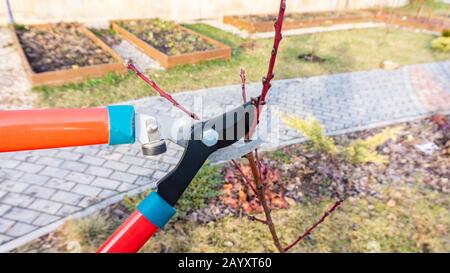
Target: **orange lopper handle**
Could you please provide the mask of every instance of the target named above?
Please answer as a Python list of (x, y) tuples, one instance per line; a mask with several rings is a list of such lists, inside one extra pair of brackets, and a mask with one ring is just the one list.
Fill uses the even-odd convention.
[(0, 152), (28, 150), (100, 144), (121, 144), (134, 142), (134, 110), (133, 106), (124, 105), (120, 106), (111, 106), (100, 108), (72, 109), (19, 110), (5, 111), (0, 111)]

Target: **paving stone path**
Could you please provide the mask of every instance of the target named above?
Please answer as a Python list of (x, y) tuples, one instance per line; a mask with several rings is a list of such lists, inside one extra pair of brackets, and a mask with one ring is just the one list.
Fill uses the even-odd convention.
[[(155, 186), (155, 182), (175, 166), (183, 151), (175, 145), (170, 144), (167, 153), (153, 159), (144, 158), (140, 153), (140, 148), (137, 144), (112, 147), (105, 145), (0, 154), (0, 251), (7, 251), (56, 228), (69, 216), (75, 217), (89, 214), (121, 199), (124, 194), (133, 194)], [(450, 109), (450, 61), (427, 64), (406, 66), (394, 71), (377, 70), (329, 75), (305, 78), (274, 81), (268, 99), (270, 113), (273, 109), (304, 117), (312, 114), (324, 125), (328, 134), (336, 134), (405, 121), (431, 114), (437, 111), (448, 113)], [(234, 85), (175, 94), (176, 99), (205, 118), (224, 112), (226, 106), (239, 105), (241, 100), (240, 85)], [(302, 141), (301, 135), (274, 120), (267, 118), (262, 121), (260, 128), (266, 128), (269, 121), (272, 128), (264, 144), (266, 150)], [(128, 102), (134, 105), (139, 112), (159, 116), (181, 117), (185, 115), (157, 96)], [(249, 84), (248, 89), (249, 96), (258, 95), (261, 84)], [(203, 112), (197, 111), (202, 105), (206, 106)], [(0, 69), (1, 78), (5, 72)]]
[(24, 109), (31, 108), (35, 97), (31, 90), (31, 88), (24, 71), (21, 65), (19, 56), (12, 43), (12, 39), (9, 30), (0, 27), (0, 109)]

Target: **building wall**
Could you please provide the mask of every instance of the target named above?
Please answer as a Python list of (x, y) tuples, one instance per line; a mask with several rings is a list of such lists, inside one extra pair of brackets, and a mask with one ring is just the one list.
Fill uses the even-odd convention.
[[(164, 19), (185, 20), (220, 18), (224, 15), (255, 14), (273, 13), (277, 11), (279, 0), (10, 0), (13, 13), (16, 22), (25, 24), (51, 22), (68, 21), (91, 22), (102, 21), (114, 19), (145, 18), (159, 17)], [(409, 0), (287, 0), (287, 12), (298, 12), (328, 10), (333, 10), (347, 8), (354, 9), (376, 7), (382, 5), (399, 6), (407, 4)], [(9, 22), (6, 10), (6, 0), (0, 0), (0, 25)]]

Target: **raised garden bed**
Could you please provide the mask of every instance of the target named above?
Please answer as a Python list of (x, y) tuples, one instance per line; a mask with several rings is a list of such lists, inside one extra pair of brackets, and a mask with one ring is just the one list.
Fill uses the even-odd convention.
[[(345, 12), (324, 12), (302, 13), (296, 13), (286, 14), (283, 24), (283, 29), (296, 29), (301, 28), (322, 26), (327, 25), (351, 23), (357, 23), (370, 21), (373, 16), (373, 13), (368, 11), (347, 11)], [(263, 32), (269, 32), (274, 30), (274, 23), (276, 19), (276, 15), (246, 15), (244, 16), (224, 16), (223, 21), (225, 24), (229, 24), (245, 30), (250, 33)]]
[(419, 17), (409, 15), (396, 12), (386, 12), (379, 12), (375, 14), (375, 20), (394, 25), (412, 28), (416, 28), (436, 32), (440, 32), (445, 29), (450, 29), (450, 19), (445, 20), (444, 18), (431, 18), (423, 17), (419, 16)]
[(81, 81), (88, 78), (101, 76), (111, 72), (121, 73), (126, 71), (123, 65), (123, 60), (107, 45), (95, 35), (83, 26), (76, 24), (56, 24), (54, 25), (44, 24), (42, 25), (20, 26), (11, 27), (13, 34), (13, 39), (18, 49), (21, 60), (30, 81), (33, 86), (47, 85), (52, 86)]
[(168, 68), (183, 64), (191, 64), (203, 61), (217, 59), (229, 59), (231, 55), (231, 48), (215, 40), (200, 34), (169, 21), (164, 21), (157, 19), (144, 19), (142, 20), (128, 20), (112, 22), (112, 29), (118, 33), (122, 38), (132, 43), (145, 53), (160, 63), (163, 67)]

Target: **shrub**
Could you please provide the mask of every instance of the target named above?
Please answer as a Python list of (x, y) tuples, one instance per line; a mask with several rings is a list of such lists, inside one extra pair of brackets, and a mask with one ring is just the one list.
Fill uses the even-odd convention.
[(354, 141), (349, 145), (342, 149), (342, 154), (346, 160), (352, 163), (374, 163), (378, 164), (387, 162), (387, 158), (384, 156), (377, 153), (376, 149), (390, 139), (394, 139), (400, 131), (399, 127), (395, 128), (386, 128), (381, 132), (368, 138), (363, 140), (359, 139)]
[(447, 37), (443, 36), (435, 39), (431, 42), (431, 45), (433, 49), (444, 52), (449, 52), (450, 50), (450, 37)]
[(108, 235), (112, 232), (116, 225), (105, 216), (101, 214), (97, 214), (92, 216), (80, 219), (66, 221), (62, 230), (63, 236), (66, 242), (67, 250), (71, 252), (94, 252), (98, 246), (100, 246), (103, 241), (107, 239)]
[(301, 119), (297, 117), (291, 116), (281, 113), (279, 114), (283, 122), (284, 122), (289, 126), (293, 128), (304, 135), (304, 137), (310, 141), (311, 149), (318, 151), (323, 152), (330, 154), (336, 154), (337, 150), (334, 142), (332, 138), (326, 136), (323, 128), (319, 122), (315, 118), (311, 117), (305, 119)]
[(450, 29), (446, 29), (442, 30), (441, 36), (444, 37), (450, 37)]
[(178, 215), (182, 217), (188, 212), (192, 210), (196, 210), (205, 207), (208, 201), (213, 198), (219, 195), (220, 193), (219, 185), (223, 182), (223, 178), (219, 171), (218, 167), (210, 164), (206, 163), (200, 170), (195, 177), (191, 182), (187, 190), (180, 199), (177, 204), (177, 209)]
[(400, 127), (394, 128), (386, 128), (381, 132), (366, 139), (359, 139), (354, 141), (347, 146), (343, 147), (337, 147), (332, 138), (326, 136), (322, 127), (318, 121), (311, 117), (306, 120), (301, 119), (297, 117), (287, 115), (280, 113), (282, 120), (289, 126), (295, 129), (304, 135), (310, 142), (312, 149), (321, 152), (325, 152), (332, 155), (341, 155), (347, 161), (353, 163), (386, 163), (387, 159), (382, 155), (378, 154), (376, 150), (380, 145), (384, 144), (387, 140), (395, 138), (401, 129)]

